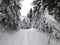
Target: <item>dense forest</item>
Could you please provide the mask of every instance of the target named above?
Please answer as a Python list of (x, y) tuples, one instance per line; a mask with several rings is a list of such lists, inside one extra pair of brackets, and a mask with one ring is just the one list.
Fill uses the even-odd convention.
[(15, 29), (13, 30), (20, 28), (25, 28), (23, 29), (29, 28), (27, 29), (34, 27), (32, 28), (36, 28), (40, 30), (46, 30), (44, 29), (48, 30), (48, 27), (50, 31), (51, 29), (50, 28), (52, 27), (52, 23), (51, 25), (47, 23), (46, 24), (46, 20), (47, 20), (45, 16), (46, 14), (45, 15), (45, 10), (48, 10), (48, 14), (52, 16), (54, 16), (54, 17), (58, 24), (60, 21), (60, 1), (58, 0), (35, 0), (32, 2), (33, 8), (34, 9), (31, 8), (27, 15), (28, 16), (24, 18), (23, 21), (22, 20), (21, 22), (19, 17), (21, 16), (21, 11), (20, 13), (21, 8), (20, 4), (21, 6), (20, 0), (1, 0), (0, 3), (0, 21), (1, 25), (5, 26), (5, 28)]
[[(20, 4), (21, 0), (0, 0), (0, 25), (6, 29), (7, 30), (13, 30), (14, 31), (22, 29), (28, 29), (33, 28), (38, 29), (39, 32), (42, 31), (45, 33), (45, 32), (50, 35), (49, 40), (48, 44), (49, 43), (53, 41), (50, 41), (51, 37), (54, 39), (57, 39), (57, 43), (60, 39), (60, 0), (35, 0), (31, 3), (33, 7), (34, 8), (30, 8), (29, 12), (27, 13), (27, 17), (23, 17), (25, 18), (22, 20), (20, 18), (21, 14), (20, 9), (21, 11), (21, 2)], [(52, 16), (55, 20), (55, 23), (54, 20), (53, 22), (51, 18), (51, 20), (46, 18), (46, 9), (47, 11), (49, 16)], [(49, 18), (51, 17), (47, 17)], [(27, 34), (27, 33), (26, 32), (26, 34)]]
[(7, 28), (15, 30), (16, 29), (18, 29), (20, 20), (19, 17), (21, 13), (18, 11), (21, 9), (20, 4), (20, 0), (0, 0), (0, 21), (1, 25), (3, 25), (7, 30)]

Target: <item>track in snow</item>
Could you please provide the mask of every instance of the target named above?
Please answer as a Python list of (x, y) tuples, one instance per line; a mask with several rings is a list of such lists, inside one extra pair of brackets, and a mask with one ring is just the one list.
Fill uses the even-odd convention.
[(7, 32), (3, 33), (0, 32), (0, 45), (47, 45), (48, 41), (48, 35), (45, 33), (41, 32), (37, 32), (36, 29), (28, 29), (30, 30), (23, 29), (25, 30), (21, 30), (17, 32), (16, 32), (13, 34), (8, 34)]

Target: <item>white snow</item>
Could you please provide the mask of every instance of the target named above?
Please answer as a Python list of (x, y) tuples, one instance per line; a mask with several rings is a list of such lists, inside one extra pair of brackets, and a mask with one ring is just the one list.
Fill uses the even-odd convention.
[[(48, 35), (45, 33), (36, 31), (36, 29), (32, 29), (34, 28), (30, 29), (24, 29), (20, 30), (17, 32), (10, 33), (8, 32), (3, 32), (5, 33), (0, 32), (0, 45), (47, 45), (48, 41)], [(32, 30), (33, 30), (33, 31), (32, 32)]]

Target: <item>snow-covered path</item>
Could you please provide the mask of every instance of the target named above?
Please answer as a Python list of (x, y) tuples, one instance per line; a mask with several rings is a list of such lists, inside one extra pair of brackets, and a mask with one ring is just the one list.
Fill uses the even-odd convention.
[(47, 34), (42, 32), (38, 32), (34, 29), (35, 30), (32, 29), (28, 29), (30, 30), (23, 30), (16, 32), (12, 34), (6, 33), (8, 32), (2, 33), (0, 31), (0, 45), (47, 45), (48, 41), (48, 35)]

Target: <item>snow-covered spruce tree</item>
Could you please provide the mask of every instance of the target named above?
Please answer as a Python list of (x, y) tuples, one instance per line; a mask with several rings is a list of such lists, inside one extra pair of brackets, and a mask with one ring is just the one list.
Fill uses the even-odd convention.
[[(34, 22), (34, 23), (32, 23), (32, 26), (34, 24), (34, 26), (32, 27), (39, 29), (39, 30), (42, 30), (47, 32), (52, 32), (50, 31), (50, 26), (49, 25), (46, 25), (47, 23), (46, 24), (45, 9), (44, 9), (44, 5), (42, 0), (35, 0), (33, 1), (33, 5), (34, 5), (33, 15), (32, 16), (34, 17), (32, 18), (32, 22)], [(33, 20), (34, 20), (34, 21)], [(35, 24), (34, 23), (35, 23)], [(48, 27), (47, 26), (48, 26)], [(47, 28), (46, 28), (47, 27)]]
[(40, 26), (41, 28), (41, 22), (43, 24), (45, 20), (46, 19), (41, 19), (46, 17), (43, 16), (45, 16), (44, 13), (44, 11), (42, 7), (44, 5), (40, 5), (38, 1), (38, 5), (35, 1), (33, 2), (34, 8), (33, 6), (34, 10), (30, 9), (30, 11), (28, 15), (27, 15), (30, 20), (30, 25), (31, 27), (39, 29), (40, 28), (41, 30)]
[(30, 27), (29, 21), (30, 23), (30, 21), (28, 17), (25, 17), (22, 22), (21, 25), (22, 23), (21, 28), (24, 29), (29, 29)]
[[(42, 2), (44, 10), (47, 8), (48, 9), (50, 15), (54, 15), (55, 18), (58, 23), (60, 19), (60, 0), (34, 0), (33, 4), (36, 5), (36, 7), (40, 8), (39, 7), (42, 7), (40, 6)], [(39, 6), (39, 7), (38, 6)], [(36, 9), (37, 9), (37, 8)]]
[(35, 24), (34, 23), (34, 28), (38, 28), (40, 31), (42, 26), (43, 27), (45, 26), (43, 26), (45, 22), (44, 23), (45, 19), (44, 11), (42, 3), (39, 3), (42, 1), (38, 2), (40, 1), (37, 2), (37, 0), (34, 0), (33, 3), (34, 7), (33, 14), (33, 19), (31, 20), (34, 20)]
[(60, 22), (60, 0), (43, 0), (44, 8), (45, 10), (47, 8), (49, 12), (50, 15), (54, 15), (55, 18), (57, 22)]
[(20, 23), (19, 16), (20, 16), (19, 9), (21, 9), (21, 7), (19, 5), (20, 0), (1, 0), (0, 7), (0, 24), (4, 26), (5, 28), (10, 29), (16, 30), (19, 26), (19, 21)]
[[(53, 15), (58, 23), (59, 22), (60, 25), (60, 0), (36, 0), (34, 2), (35, 5), (41, 5), (41, 3), (43, 4), (44, 11), (47, 8), (48, 9), (49, 15)], [(60, 26), (54, 26), (54, 27), (52, 27), (50, 26), (52, 23), (49, 25), (49, 23), (47, 24), (46, 28), (48, 33), (51, 33), (51, 37), (50, 37), (49, 42), (52, 36), (54, 39), (60, 40), (60, 29), (56, 27), (60, 27)], [(51, 44), (52, 41), (50, 43)], [(35, 6), (38, 7), (38, 6)], [(35, 10), (36, 13), (36, 10)], [(52, 28), (54, 28), (52, 29)], [(50, 45), (48, 44), (48, 45)], [(42, 1), (42, 2), (41, 1)], [(36, 8), (37, 9), (37, 8)], [(55, 25), (56, 25), (56, 24)], [(57, 30), (58, 29), (58, 30)]]
[(33, 12), (36, 12), (38, 8), (40, 8), (43, 4), (43, 8), (45, 11), (46, 7), (49, 13), (49, 15), (53, 15), (58, 23), (59, 21), (60, 23), (60, 0), (34, 0), (33, 4), (35, 5), (35, 11)]
[[(36, 10), (35, 10), (35, 13), (39, 7), (38, 6), (40, 6), (41, 5), (41, 2), (43, 4), (44, 11), (47, 8), (48, 11), (50, 15), (53, 15), (58, 23), (59, 22), (60, 25), (60, 0), (36, 0), (33, 2), (36, 7), (36, 8), (35, 8)], [(54, 27), (52, 27), (50, 26), (52, 23), (49, 25), (49, 23), (48, 24), (46, 24), (46, 28), (48, 33), (51, 33), (51, 37), (55, 38), (56, 39), (58, 40), (60, 39), (60, 29), (56, 27), (60, 27), (60, 26), (54, 26)], [(49, 40), (50, 41), (51, 38)], [(54, 28), (52, 29), (52, 28)], [(51, 42), (53, 42), (51, 41)], [(42, 2), (41, 1), (42, 1)], [(37, 7), (38, 7), (38, 8)], [(55, 24), (56, 25), (56, 24)], [(55, 28), (55, 29), (54, 29)], [(58, 30), (57, 30), (58, 29)], [(51, 43), (50, 43), (51, 44)], [(49, 44), (48, 44), (49, 45)]]
[(30, 9), (29, 14), (27, 14), (27, 18), (29, 18), (29, 22), (30, 28), (32, 25), (31, 26), (32, 23), (32, 18), (33, 14), (32, 11), (34, 10)]

